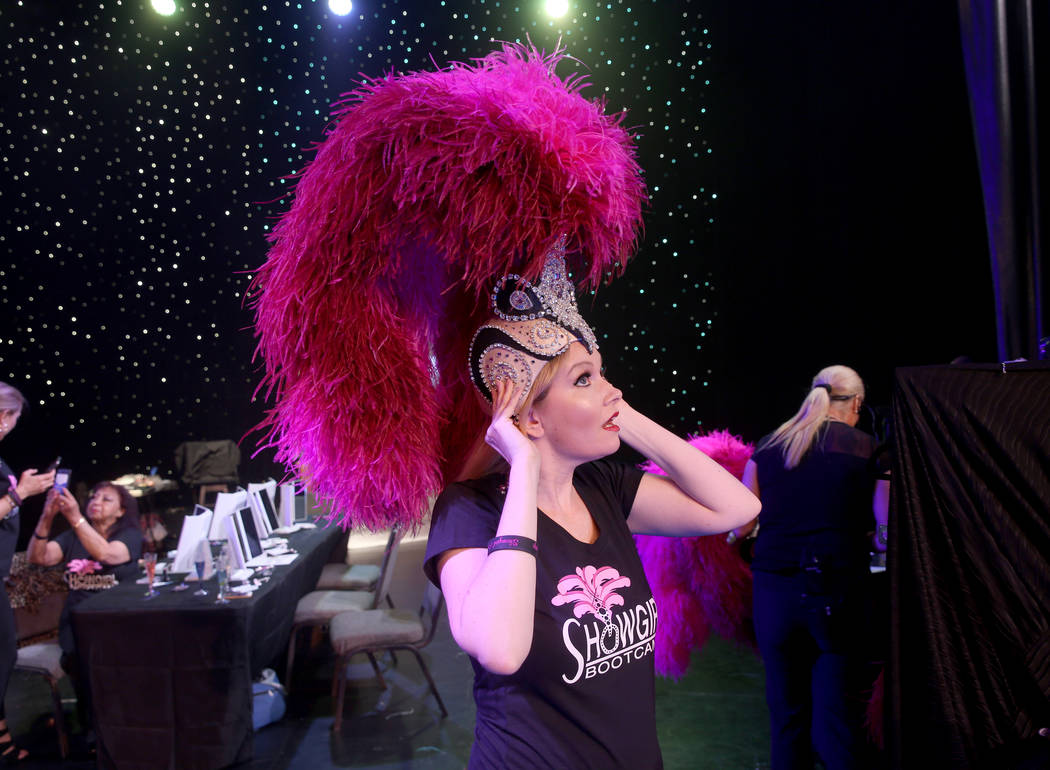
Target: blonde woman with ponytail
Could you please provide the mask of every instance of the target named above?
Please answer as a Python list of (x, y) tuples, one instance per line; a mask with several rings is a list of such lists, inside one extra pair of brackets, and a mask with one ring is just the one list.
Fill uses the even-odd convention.
[(797, 413), (761, 441), (745, 470), (743, 482), (762, 502), (762, 519), (754, 547), (754, 625), (766, 671), (766, 695), (770, 716), (773, 770), (810, 769), (818, 757), (828, 770), (842, 770), (867, 766), (858, 705), (863, 701), (850, 690), (861, 664), (869, 605), (869, 551), (871, 532), (885, 533), (887, 482), (879, 480), (871, 460), (875, 450), (874, 437), (856, 428), (865, 398), (864, 382), (852, 368), (835, 364), (818, 372)]

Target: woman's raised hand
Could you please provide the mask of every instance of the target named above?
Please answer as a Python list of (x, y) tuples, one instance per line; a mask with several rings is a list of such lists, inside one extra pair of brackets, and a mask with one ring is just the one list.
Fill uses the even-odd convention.
[(61, 500), (60, 493), (52, 488), (48, 493), (45, 499), (45, 503), (41, 515), (40, 521), (49, 527), (61, 507)]
[(520, 397), (520, 389), (509, 377), (497, 381), (493, 388), (492, 419), (485, 436), (485, 441), (513, 466), (518, 461), (532, 459), (539, 460), (539, 454), (532, 441), (519, 430), (513, 419), (514, 411)]
[(38, 473), (36, 469), (31, 468), (24, 471), (21, 475), (16, 485), (16, 489), (18, 493), (23, 499), (38, 494), (47, 490), (53, 485), (56, 472), (52, 470), (41, 473)]
[(80, 510), (78, 502), (68, 488), (63, 488), (56, 497), (59, 509), (69, 522), (74, 525), (83, 517)]

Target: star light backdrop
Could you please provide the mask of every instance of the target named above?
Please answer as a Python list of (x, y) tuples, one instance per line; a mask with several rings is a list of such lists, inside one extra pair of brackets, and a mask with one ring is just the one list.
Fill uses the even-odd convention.
[[(776, 78), (755, 79), (759, 60), (775, 76), (779, 51), (811, 51), (801, 37), (818, 8), (792, 15), (794, 30), (781, 33), (774, 15), (756, 24), (762, 4), (650, 0), (573, 1), (561, 19), (545, 16), (544, 3), (513, 0), (355, 2), (352, 13), (337, 17), (324, 2), (176, 2), (167, 17), (141, 2), (12, 2), (0, 8), (4, 85), (0, 130), (3, 218), (0, 272), (0, 377), (24, 390), (33, 410), (2, 447), (5, 458), (18, 468), (62, 454), (81, 480), (92, 481), (157, 465), (170, 471), (174, 446), (186, 439), (241, 438), (261, 417), (264, 403), (252, 394), (260, 376), (243, 291), (267, 252), (266, 233), (288, 204), (286, 176), (301, 168), (323, 133), (330, 105), (361, 75), (425, 68), (484, 55), (493, 40), (531, 40), (549, 51), (560, 39), (592, 81), (588, 96), (605, 96), (610, 110), (628, 109), (626, 125), (638, 127), (640, 156), (652, 197), (643, 247), (624, 277), (580, 305), (601, 336), (610, 375), (636, 404), (678, 432), (724, 426), (757, 437), (773, 412), (746, 412), (758, 368), (749, 360), (787, 361), (786, 341), (768, 344), (768, 335), (790, 328), (791, 306), (812, 305), (812, 298), (777, 298), (777, 285), (794, 260), (811, 260), (814, 249), (796, 240), (774, 255), (760, 240), (770, 195), (798, 208), (792, 190), (765, 191), (762, 165), (749, 159), (766, 139), (797, 146), (766, 150), (765, 162), (780, 168), (793, 151), (820, 155), (824, 147), (797, 142), (801, 128), (785, 126), (808, 109), (766, 125), (779, 101)], [(975, 171), (961, 173), (968, 225), (956, 227), (971, 246), (965, 258), (979, 266), (982, 250)], [(960, 64), (949, 120), (956, 125), (938, 163), (967, 168), (965, 101), (959, 102)], [(820, 340), (784, 385), (797, 385), (843, 351), (842, 339)], [(945, 352), (911, 336), (902, 343), (915, 360), (877, 359), (878, 364), (915, 363)], [(256, 478), (279, 471), (266, 454), (243, 464), (244, 475)], [(982, 285), (974, 278), (960, 301), (980, 304)], [(866, 342), (886, 330), (876, 320), (860, 325)], [(722, 186), (736, 190), (735, 203), (724, 217)], [(817, 258), (841, 259), (834, 243), (818, 250)], [(729, 293), (739, 291), (754, 304), (734, 306)], [(776, 415), (797, 402), (790, 388)], [(807, 287), (817, 294), (830, 283), (816, 280)], [(920, 175), (941, 173), (935, 162)], [(739, 319), (727, 329), (727, 311)]]

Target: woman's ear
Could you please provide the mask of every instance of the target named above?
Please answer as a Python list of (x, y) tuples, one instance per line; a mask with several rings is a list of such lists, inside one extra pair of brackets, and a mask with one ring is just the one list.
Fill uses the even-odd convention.
[(532, 439), (540, 438), (544, 435), (544, 431), (542, 421), (534, 406), (530, 406), (524, 418), (519, 414), (519, 428), (524, 435)]

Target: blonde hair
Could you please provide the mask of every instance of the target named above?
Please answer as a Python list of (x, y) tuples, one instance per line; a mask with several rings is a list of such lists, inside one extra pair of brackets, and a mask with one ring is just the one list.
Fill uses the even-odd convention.
[(19, 390), (13, 386), (4, 382), (0, 382), (0, 412), (21, 412), (26, 404), (26, 400)]
[(859, 395), (863, 399), (865, 393), (863, 381), (853, 369), (842, 365), (833, 365), (823, 369), (812, 379), (811, 390), (794, 416), (780, 426), (772, 435), (768, 447), (782, 446), (785, 469), (796, 468), (803, 457), (813, 444), (820, 430), (824, 427), (831, 408), (831, 401), (845, 401)]
[(570, 348), (566, 347), (564, 351), (551, 359), (537, 372), (525, 400), (518, 411), (518, 415), (527, 415), (528, 411), (535, 405), (542, 402), (547, 396), (551, 384), (567, 359)]
[[(506, 472), (509, 468), (505, 459), (494, 449), (485, 442), (483, 432), (455, 477), (457, 481), (478, 478), (497, 472)], [(530, 389), (516, 415), (527, 415), (529, 410), (536, 404), (542, 402), (546, 396), (557, 372), (563, 367), (569, 348), (547, 362), (537, 373), (531, 384)], [(491, 415), (491, 404), (486, 404)]]

